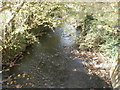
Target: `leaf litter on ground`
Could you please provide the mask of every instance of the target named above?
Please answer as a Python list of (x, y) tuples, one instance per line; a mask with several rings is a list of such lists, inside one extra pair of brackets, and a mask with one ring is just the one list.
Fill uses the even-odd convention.
[(82, 59), (83, 61), (83, 63), (85, 67), (88, 71), (88, 74), (94, 75), (94, 74), (100, 77), (107, 83), (111, 86), (110, 75), (110, 71), (109, 73), (110, 67), (110, 66), (109, 64), (107, 68), (107, 64), (105, 63), (106, 61), (101, 58), (101, 53), (97, 52), (93, 51), (95, 52), (89, 51), (82, 51), (74, 50), (70, 52), (77, 55), (79, 55), (79, 59)]

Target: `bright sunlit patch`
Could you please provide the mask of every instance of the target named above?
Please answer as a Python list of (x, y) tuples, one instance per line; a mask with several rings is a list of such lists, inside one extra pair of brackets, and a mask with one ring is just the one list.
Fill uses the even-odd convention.
[(24, 32), (24, 28), (17, 28), (15, 32), (16, 33), (20, 33), (18, 32), (23, 33)]
[(97, 28), (100, 29), (102, 28), (102, 25), (97, 25)]

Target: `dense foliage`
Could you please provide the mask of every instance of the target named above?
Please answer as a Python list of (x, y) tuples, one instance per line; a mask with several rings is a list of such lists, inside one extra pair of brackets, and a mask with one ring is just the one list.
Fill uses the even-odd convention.
[[(27, 3), (28, 2), (19, 3), (3, 2), (5, 3), (1, 3), (2, 8), (8, 8), (0, 12), (1, 14), (2, 25), (5, 27), (1, 29), (4, 31), (4, 40), (2, 45), (3, 47), (3, 56), (6, 56), (5, 60), (6, 60), (17, 53), (21, 51), (24, 51), (26, 47), (27, 46), (36, 42), (38, 42), (36, 36), (40, 36), (44, 33), (45, 28), (53, 30), (53, 27), (55, 27), (64, 21), (68, 22), (76, 27), (80, 27), (81, 28), (77, 28), (81, 33), (80, 32), (78, 43), (80, 46), (78, 47), (82, 50), (86, 50), (95, 49), (95, 50), (103, 52), (106, 56), (111, 58), (112, 59), (116, 59), (117, 57), (118, 34), (117, 29), (117, 24), (118, 16), (117, 11), (118, 13), (117, 3), (83, 3), (85, 2), (79, 3), (45, 3), (41, 2), (37, 3), (33, 2)], [(32, 28), (36, 28), (39, 27), (42, 29), (37, 29), (33, 30)]]
[[(33, 3), (35, 2), (28, 3), (22, 2), (24, 3), (15, 3), (5, 2), (1, 5), (3, 5), (3, 8), (9, 7), (9, 8), (1, 13), (1, 18), (5, 27), (3, 28), (4, 32), (4, 41), (2, 45), (3, 45), (3, 56), (7, 57), (5, 58), (10, 58), (12, 56), (16, 53), (21, 52), (19, 51), (24, 51), (26, 47), (27, 46), (36, 42), (37, 42), (37, 40), (36, 36), (44, 34), (42, 32), (46, 27), (50, 29), (53, 29), (51, 28), (56, 26), (55, 25), (60, 23), (60, 20), (55, 18), (57, 17), (57, 15), (55, 16), (53, 15), (57, 12), (59, 13), (59, 10), (56, 8), (61, 7), (62, 7), (63, 4), (51, 3)], [(36, 27), (41, 26), (41, 29), (37, 29), (33, 31), (32, 27), (33, 28), (38, 28)], [(61, 12), (65, 12), (63, 11), (61, 10)], [(7, 21), (7, 25), (5, 24)], [(52, 26), (51, 24), (52, 22)]]
[[(118, 42), (119, 38), (118, 31), (117, 32), (118, 28), (118, 13), (117, 15), (118, 11), (117, 3), (97, 3), (95, 6), (93, 3), (91, 4), (86, 5), (86, 12), (89, 12), (86, 16), (84, 20), (83, 30), (80, 36), (81, 36), (80, 40), (79, 44), (80, 42), (80, 48), (85, 49), (93, 49), (101, 52), (104, 53), (105, 57), (109, 59), (107, 60), (117, 60), (118, 56), (118, 46), (119, 40)], [(90, 14), (90, 11), (94, 11), (92, 12)]]

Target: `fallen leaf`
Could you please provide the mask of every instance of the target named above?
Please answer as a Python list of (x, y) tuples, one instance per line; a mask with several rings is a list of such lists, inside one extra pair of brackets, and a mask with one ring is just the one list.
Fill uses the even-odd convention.
[(22, 86), (20, 85), (16, 85), (16, 88), (22, 88)]
[(10, 84), (13, 84), (14, 82), (15, 81), (11, 81)]
[(16, 81), (12, 81), (15, 83), (16, 83)]
[(10, 71), (10, 69), (6, 69), (3, 71)]
[(22, 73), (22, 77), (25, 77), (26, 76), (25, 72), (23, 75)]
[(73, 69), (73, 71), (77, 71), (77, 69)]
[(97, 57), (93, 57), (94, 60), (97, 60), (99, 58)]
[(22, 75), (18, 74), (18, 78), (19, 77)]
[(30, 78), (27, 78), (27, 80), (30, 80)]
[(30, 85), (34, 85), (32, 83), (28, 83)]
[(36, 85), (32, 84), (32, 88), (33, 87)]
[(30, 54), (30, 52), (27, 52), (27, 54)]
[(53, 55), (58, 56), (60, 55), (56, 53), (56, 54)]

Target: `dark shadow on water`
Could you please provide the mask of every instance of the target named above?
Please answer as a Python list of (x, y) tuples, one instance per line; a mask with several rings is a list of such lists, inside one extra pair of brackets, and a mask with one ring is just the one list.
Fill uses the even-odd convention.
[(75, 71), (71, 72), (67, 72), (69, 73), (69, 78), (67, 83), (66, 84), (67, 87), (70, 88), (109, 88), (109, 86), (106, 82), (96, 75), (89, 75), (83, 72)]

